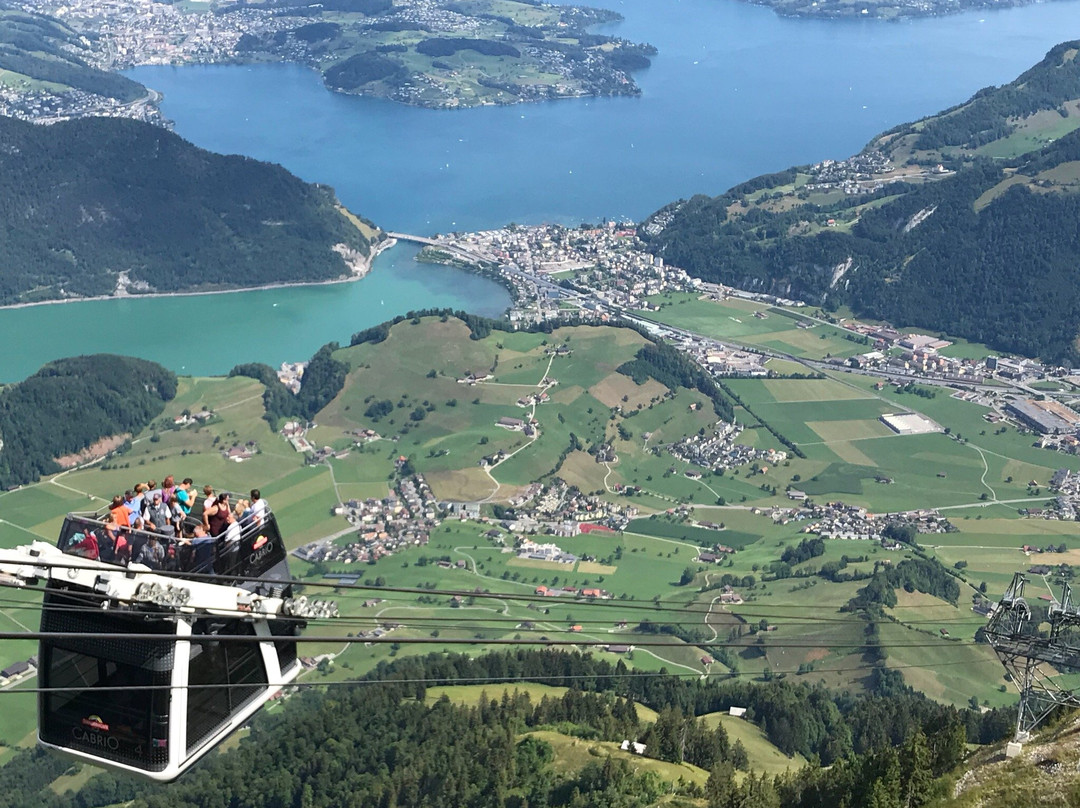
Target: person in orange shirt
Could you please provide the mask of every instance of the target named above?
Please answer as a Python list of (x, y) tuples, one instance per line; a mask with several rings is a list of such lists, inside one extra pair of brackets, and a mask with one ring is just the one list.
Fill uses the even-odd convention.
[(121, 496), (114, 496), (112, 503), (109, 509), (112, 520), (122, 528), (130, 528), (131, 525), (129, 517), (130, 512)]

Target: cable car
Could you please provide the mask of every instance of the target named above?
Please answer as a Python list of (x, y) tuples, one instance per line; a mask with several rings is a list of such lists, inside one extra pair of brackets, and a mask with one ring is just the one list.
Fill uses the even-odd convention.
[[(300, 673), (296, 639), (307, 618), (335, 616), (334, 605), (293, 596), (285, 550), (274, 514), (268, 510), (261, 522), (242, 526), (239, 547), (223, 547), (223, 537), (178, 538), (115, 526), (107, 512), (73, 513), (66, 517), (57, 546), (36, 541), (32, 547), (0, 553), (0, 568), (24, 579), (45, 579), (41, 632), (39, 652), (39, 745), (88, 763), (171, 782), (246, 721)], [(129, 558), (161, 559), (158, 567), (132, 562)], [(150, 542), (153, 552), (140, 552)]]

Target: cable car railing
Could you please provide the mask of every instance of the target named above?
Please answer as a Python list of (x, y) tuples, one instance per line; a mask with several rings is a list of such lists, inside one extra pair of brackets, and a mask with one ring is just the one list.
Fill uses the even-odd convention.
[(196, 535), (203, 524), (201, 502), (180, 521), (178, 537), (171, 522), (167, 531), (123, 526), (116, 523), (108, 509), (69, 513), (63, 524), (57, 546), (66, 554), (124, 567), (134, 564), (180, 576), (214, 574), (237, 579), (275, 577), (274, 570), (286, 560), (284, 544), (273, 512), (268, 505), (259, 520), (254, 517), (239, 519), (239, 537), (230, 539), (226, 529), (215, 535)]

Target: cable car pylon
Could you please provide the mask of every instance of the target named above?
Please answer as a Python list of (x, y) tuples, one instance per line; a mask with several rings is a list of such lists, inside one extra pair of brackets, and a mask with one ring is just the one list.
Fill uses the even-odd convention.
[[(1016, 734), (1005, 753), (1010, 757), (1019, 754), (1023, 743), (1030, 739), (1032, 731), (1059, 706), (1080, 707), (1080, 684), (1070, 688), (1054, 677), (1080, 672), (1080, 608), (1071, 602), (1071, 587), (1067, 581), (1062, 582), (1061, 597), (1051, 601), (1044, 621), (1035, 616), (1025, 596), (1027, 576), (1017, 572), (995, 609), (985, 629), (986, 637), (1020, 694)], [(1045, 621), (1049, 623), (1049, 631), (1040, 628)]]

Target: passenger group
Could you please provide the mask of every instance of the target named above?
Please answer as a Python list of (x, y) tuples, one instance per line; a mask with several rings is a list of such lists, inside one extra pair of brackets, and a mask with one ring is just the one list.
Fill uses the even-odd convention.
[[(138, 483), (133, 488), (113, 497), (107, 516), (98, 525), (73, 534), (64, 549), (67, 553), (119, 564), (137, 563), (159, 570), (229, 574), (237, 569), (242, 536), (262, 524), (270, 508), (258, 489), (250, 490), (250, 499), (242, 498), (232, 504), (228, 491), (215, 494), (212, 485), (202, 486), (201, 498), (190, 476), (177, 485), (170, 474), (159, 486), (156, 480)], [(201, 514), (201, 520), (192, 516), (193, 510)]]

